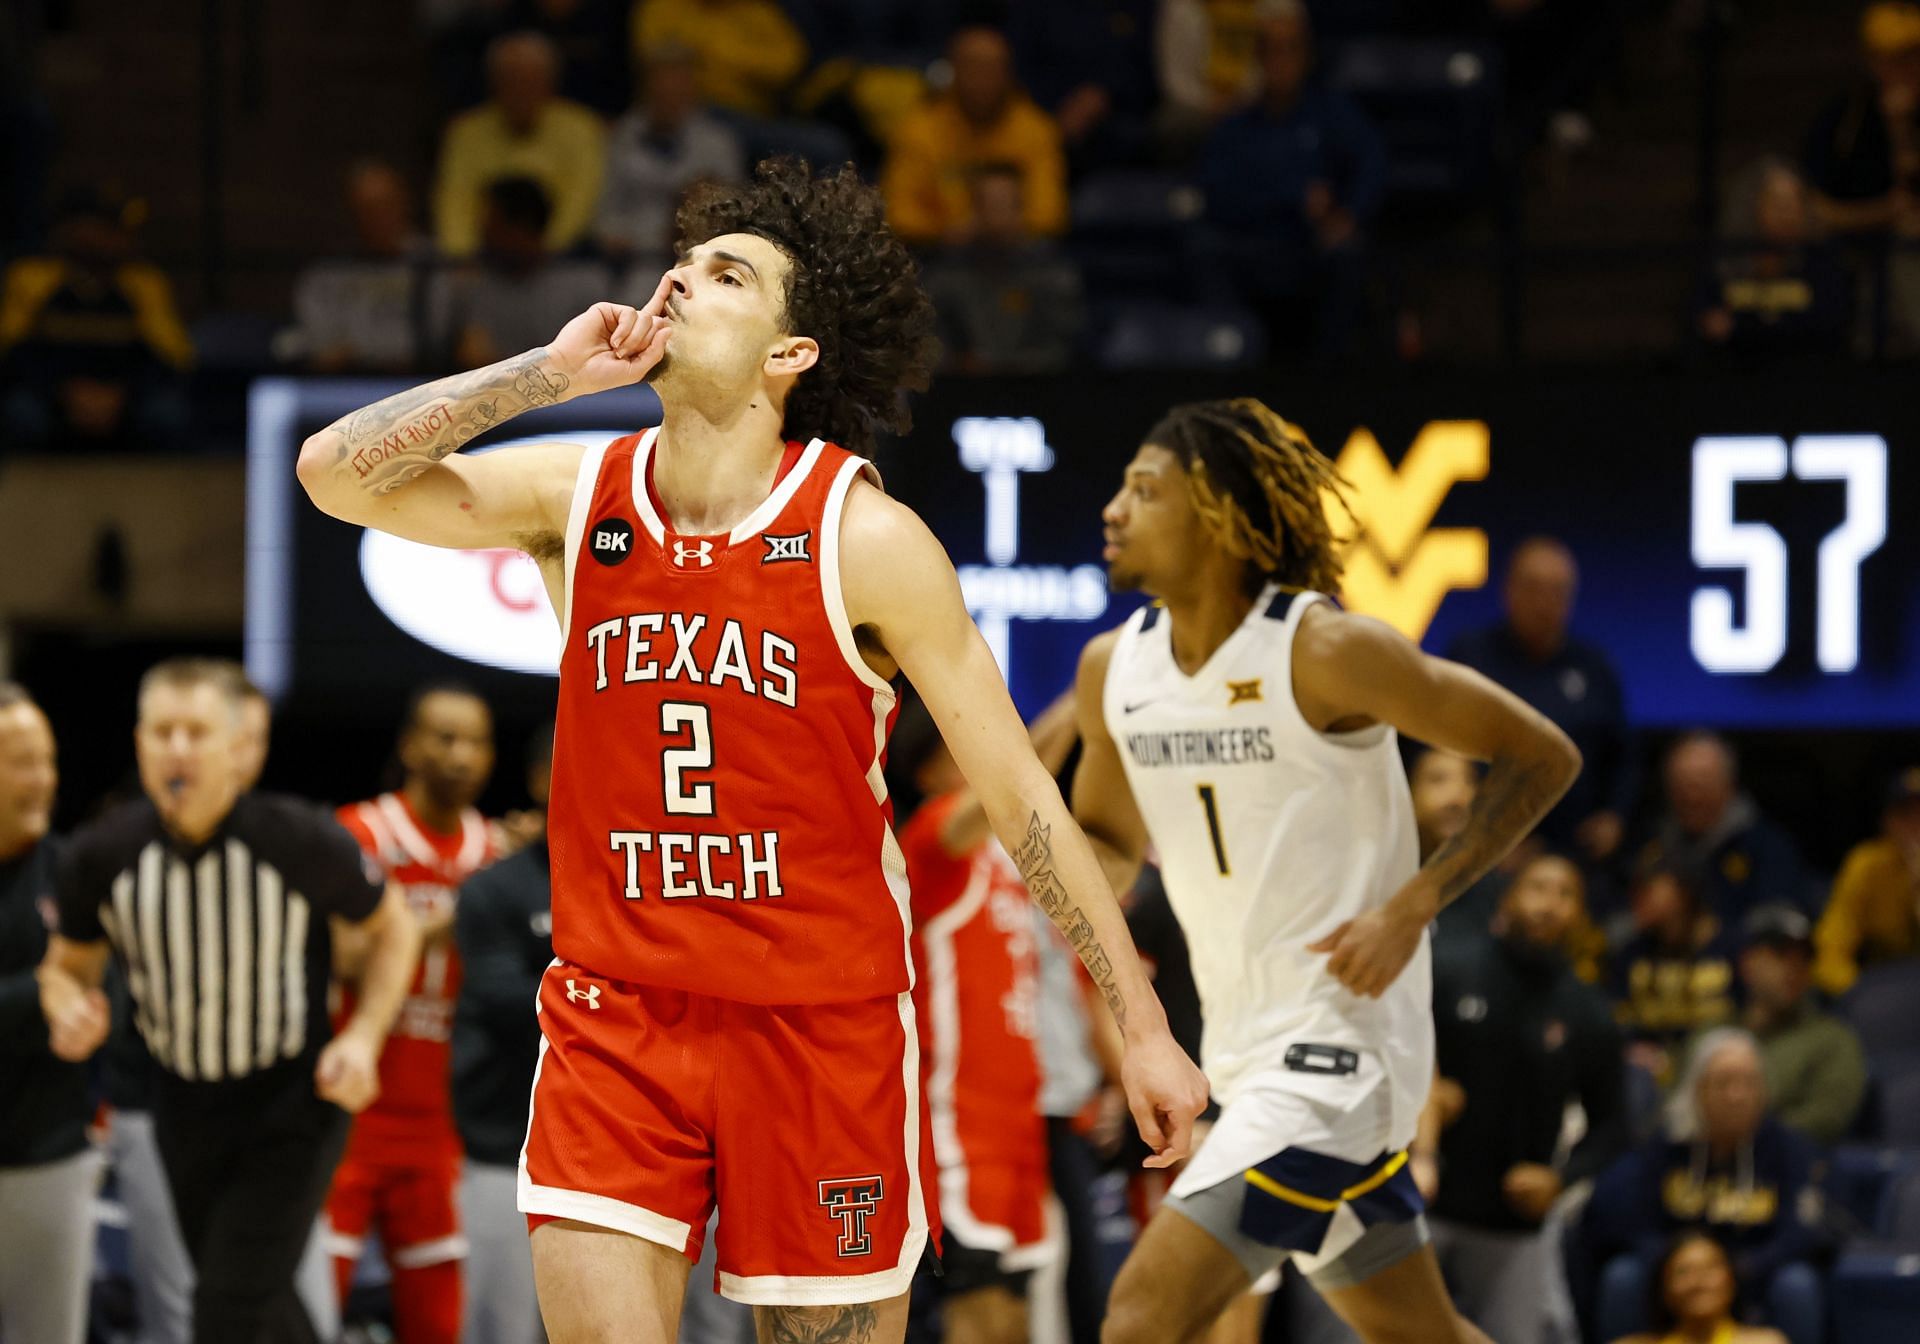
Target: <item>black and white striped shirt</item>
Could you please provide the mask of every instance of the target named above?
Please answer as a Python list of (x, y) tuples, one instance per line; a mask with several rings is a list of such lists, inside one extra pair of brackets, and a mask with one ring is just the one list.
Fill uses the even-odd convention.
[(108, 938), (126, 973), (137, 1030), (156, 1062), (182, 1080), (219, 1083), (265, 1071), (285, 1061), (312, 1059), (331, 1034), (325, 1005), (331, 965), (330, 915), (358, 922), (373, 914), (381, 899), (384, 878), (366, 862), (356, 842), (326, 811), (300, 800), (251, 793), (241, 798), (209, 841), (189, 848), (167, 833), (151, 803), (144, 799), (118, 808), (76, 835), (63, 859), (59, 882), (60, 933), (79, 942)]

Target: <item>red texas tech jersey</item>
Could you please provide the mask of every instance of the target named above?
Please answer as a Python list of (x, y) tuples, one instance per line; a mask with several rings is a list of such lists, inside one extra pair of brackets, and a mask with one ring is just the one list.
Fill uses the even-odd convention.
[(773, 493), (729, 534), (675, 535), (652, 494), (649, 459), (658, 431), (646, 431), (585, 454), (568, 524), (564, 627), (550, 818), (555, 954), (600, 976), (742, 1002), (788, 1004), (845, 1002), (900, 994), (910, 987), (907, 887), (882, 773), (885, 744), (897, 707), (895, 692), (862, 661), (840, 594), (839, 526), (848, 493), (868, 464), (823, 441), (789, 445)]

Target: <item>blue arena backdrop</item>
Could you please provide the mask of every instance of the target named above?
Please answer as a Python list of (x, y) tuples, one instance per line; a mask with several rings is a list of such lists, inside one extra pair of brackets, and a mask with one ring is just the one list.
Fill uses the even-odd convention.
[[(1920, 711), (1920, 545), (1912, 525), (1920, 495), (1912, 460), (1920, 440), (1920, 407), (1898, 373), (1756, 378), (1682, 373), (1325, 377), (1282, 373), (943, 381), (915, 403), (916, 429), (878, 455), (890, 490), (922, 513), (953, 555), (972, 607), (1027, 713), (1068, 685), (1080, 645), (1138, 604), (1106, 593), (1099, 564), (1100, 514), (1137, 442), (1170, 403), (1216, 396), (1257, 395), (1306, 430), (1355, 483), (1361, 534), (1349, 556), (1348, 600), (1443, 651), (1460, 632), (1497, 619), (1499, 574), (1517, 543), (1538, 532), (1564, 538), (1583, 567), (1574, 632), (1606, 649), (1622, 671), (1634, 719), (1649, 727), (1878, 728), (1913, 725)], [(305, 507), (290, 467), (303, 436), (391, 386), (273, 379), (254, 386), (250, 425), (248, 667), (277, 694), (353, 700), (453, 673), (525, 694), (551, 662), (558, 636), (527, 561), (407, 549), (370, 539)], [(652, 393), (638, 389), (524, 416), (496, 438), (623, 433), (658, 419)]]

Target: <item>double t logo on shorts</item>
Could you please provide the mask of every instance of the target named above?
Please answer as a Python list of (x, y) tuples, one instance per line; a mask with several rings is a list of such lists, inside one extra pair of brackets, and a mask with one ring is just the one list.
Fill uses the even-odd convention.
[(841, 1222), (837, 1252), (842, 1258), (870, 1254), (873, 1248), (866, 1220), (876, 1212), (884, 1193), (883, 1178), (874, 1176), (819, 1181), (819, 1203)]

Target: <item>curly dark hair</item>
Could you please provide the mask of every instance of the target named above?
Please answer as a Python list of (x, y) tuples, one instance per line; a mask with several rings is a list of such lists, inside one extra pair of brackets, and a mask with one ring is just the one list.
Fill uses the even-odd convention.
[(784, 330), (812, 338), (819, 346), (818, 362), (796, 380), (785, 405), (783, 431), (790, 439), (823, 438), (859, 454), (870, 455), (878, 428), (905, 432), (911, 416), (901, 391), (925, 389), (937, 354), (932, 304), (921, 287), (914, 259), (887, 226), (881, 195), (861, 181), (851, 164), (817, 177), (805, 161), (785, 156), (761, 162), (750, 185), (706, 183), (692, 188), (676, 214), (681, 251), (728, 232), (754, 234), (781, 248), (791, 262), (784, 298)]

